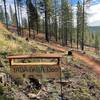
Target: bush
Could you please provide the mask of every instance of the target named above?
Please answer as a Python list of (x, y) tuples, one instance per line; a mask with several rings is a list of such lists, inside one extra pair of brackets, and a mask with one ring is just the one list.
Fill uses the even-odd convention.
[(23, 80), (20, 78), (16, 78), (15, 80), (15, 84), (18, 86), (23, 84)]
[[(0, 95), (3, 95), (4, 91), (2, 86), (0, 86)], [(0, 100), (1, 100), (1, 99), (0, 98)]]
[(5, 57), (9, 54), (5, 51), (1, 52), (0, 51), (0, 55), (4, 58), (7, 58)]
[(65, 79), (68, 79), (72, 77), (73, 76), (71, 71), (68, 69), (64, 71), (63, 71)]

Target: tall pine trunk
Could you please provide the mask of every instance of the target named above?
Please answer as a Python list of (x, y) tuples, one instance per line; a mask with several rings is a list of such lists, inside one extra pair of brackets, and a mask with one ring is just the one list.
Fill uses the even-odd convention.
[(20, 16), (20, 5), (17, 1), (17, 7), (18, 11), (17, 9), (18, 21), (19, 31), (19, 35), (21, 35), (21, 25), (20, 21), (21, 23)]
[(29, 10), (29, 5), (27, 0), (26, 2), (27, 7), (27, 11), (28, 23), (28, 32), (29, 30), (28, 36), (28, 40), (31, 36), (31, 30), (30, 23)]
[(85, 0), (83, 0), (83, 20), (82, 27), (83, 25), (82, 30), (82, 48), (80, 49), (84, 50), (84, 21), (85, 13), (84, 8), (85, 4)]
[(16, 22), (17, 30), (18, 36), (20, 34), (19, 31), (18, 21), (17, 14), (16, 1), (17, 0), (14, 0), (14, 4), (15, 12)]
[(7, 12), (6, 4), (6, 0), (3, 0), (4, 4), (5, 14), (5, 18), (6, 26), (8, 29), (8, 23)]
[(23, 33), (23, 22), (22, 18), (23, 20), (22, 16), (22, 12), (21, 5), (20, 6), (20, 13), (21, 25), (22, 23), (21, 28), (21, 36)]
[(78, 27), (77, 30), (77, 50), (79, 47), (78, 48), (79, 43), (79, 38)]
[[(38, 14), (37, 16), (36, 21), (36, 25), (37, 29), (36, 27), (37, 33), (38, 35), (39, 27), (38, 20), (39, 22), (38, 18)], [(37, 2), (36, 1), (38, 0), (35, 0), (35, 5), (37, 11)]]
[(47, 42), (49, 42), (49, 38), (48, 29), (48, 19), (47, 6), (45, 1), (45, 37)]

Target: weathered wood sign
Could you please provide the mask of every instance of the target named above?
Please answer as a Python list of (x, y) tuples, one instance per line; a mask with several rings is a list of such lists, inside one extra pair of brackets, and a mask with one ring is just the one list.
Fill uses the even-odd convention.
[[(8, 57), (10, 64), (11, 68), (11, 72), (14, 77), (18, 78), (18, 77), (22, 78), (24, 77), (29, 78), (31, 77), (39, 79), (44, 78), (49, 78), (49, 79), (53, 78), (56, 79), (54, 78), (59, 79), (60, 77), (60, 71), (61, 73), (60, 65), (60, 61), (61, 55), (53, 54), (33, 54), (31, 55), (22, 55), (10, 56)], [(55, 63), (55, 61), (43, 62), (39, 62), (23, 63), (17, 63), (19, 62), (15, 63), (14, 60), (17, 59), (27, 59), (30, 58), (34, 58), (43, 59), (41, 58), (45, 59), (43, 58), (48, 59), (57, 59)]]

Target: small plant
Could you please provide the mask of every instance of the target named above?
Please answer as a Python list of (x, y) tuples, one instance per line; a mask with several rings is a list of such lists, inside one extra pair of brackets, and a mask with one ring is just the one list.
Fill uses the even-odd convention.
[(72, 77), (72, 75), (71, 71), (67, 69), (68, 70), (63, 71), (65, 79), (68, 79)]
[(7, 58), (5, 57), (9, 54), (5, 51), (1, 52), (0, 51), (0, 55), (4, 58)]
[(15, 80), (15, 84), (18, 85), (18, 86), (23, 84), (23, 82), (21, 78), (16, 78)]

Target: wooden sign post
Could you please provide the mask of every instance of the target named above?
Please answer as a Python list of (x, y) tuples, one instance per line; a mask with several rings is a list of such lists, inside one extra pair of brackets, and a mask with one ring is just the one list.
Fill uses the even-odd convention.
[[(44, 77), (48, 79), (48, 78), (50, 79), (54, 78), (52, 79), (59, 79), (60, 75), (60, 61), (61, 55), (53, 54), (33, 54), (31, 55), (24, 55), (8, 56), (8, 57), (10, 64), (11, 68), (11, 72), (13, 76), (18, 78), (19, 77), (23, 78), (23, 74), (27, 77), (25, 78), (30, 78), (28, 77), (32, 76), (37, 79), (41, 79), (39, 78)], [(38, 59), (48, 59), (48, 60), (52, 59), (56, 59), (56, 61), (42, 62), (33, 62), (27, 63), (17, 62), (17, 63), (13, 61), (20, 59), (29, 59), (27, 58), (33, 59), (31, 58)]]
[[(9, 56), (7, 57), (9, 60), (11, 72), (12, 76), (16, 78), (33, 78), (40, 79), (44, 78), (47, 79), (59, 79), (59, 77), (61, 82), (61, 71), (60, 62), (60, 58), (63, 56), (56, 54), (32, 54), (30, 55), (23, 55)], [(29, 59), (33, 59), (33, 62), (24, 63), (20, 62), (16, 62), (15, 60), (20, 60), (24, 59), (22, 60)], [(34, 59), (45, 59), (47, 60), (45, 62), (41, 61), (43, 62), (34, 62)], [(61, 96), (62, 94), (62, 84), (61, 86)], [(50, 61), (46, 62), (48, 60)]]

